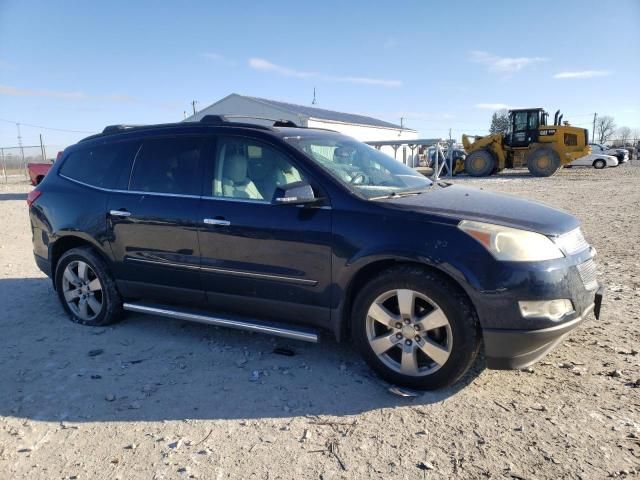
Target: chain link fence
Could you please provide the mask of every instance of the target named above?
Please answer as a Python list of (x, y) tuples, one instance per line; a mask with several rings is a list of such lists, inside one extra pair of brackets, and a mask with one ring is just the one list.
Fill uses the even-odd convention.
[(27, 167), (29, 163), (53, 163), (59, 150), (64, 147), (39, 145), (28, 145), (26, 146), (0, 146), (0, 182), (11, 183), (26, 181), (29, 179)]

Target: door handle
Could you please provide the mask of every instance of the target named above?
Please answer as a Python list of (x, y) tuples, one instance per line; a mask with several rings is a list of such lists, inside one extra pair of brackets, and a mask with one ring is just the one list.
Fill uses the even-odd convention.
[(212, 218), (214, 219), (209, 218), (205, 218), (204, 221), (205, 224), (210, 225), (224, 226), (228, 226), (232, 223), (231, 222), (227, 220), (219, 218)]
[(132, 214), (128, 211), (124, 210), (110, 210), (109, 213), (109, 215), (113, 216), (122, 217), (127, 217), (131, 215)]

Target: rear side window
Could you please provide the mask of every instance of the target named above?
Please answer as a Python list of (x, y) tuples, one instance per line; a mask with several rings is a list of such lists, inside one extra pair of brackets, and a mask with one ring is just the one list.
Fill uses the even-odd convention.
[(106, 145), (101, 145), (75, 151), (69, 154), (60, 169), (60, 174), (75, 180), (94, 186), (104, 188), (126, 189), (133, 159), (139, 147), (139, 142), (119, 142)]
[(205, 155), (207, 140), (202, 137), (175, 137), (150, 140), (144, 142), (134, 164), (129, 190), (136, 191), (188, 195), (200, 195), (202, 176), (202, 159)]

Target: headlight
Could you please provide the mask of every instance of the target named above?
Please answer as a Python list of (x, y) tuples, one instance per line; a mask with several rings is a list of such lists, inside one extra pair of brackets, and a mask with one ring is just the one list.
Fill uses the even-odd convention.
[(547, 237), (538, 233), (497, 225), (473, 221), (464, 220), (459, 223), (458, 227), (483, 245), (498, 261), (539, 261), (563, 258), (563, 254), (557, 245)]

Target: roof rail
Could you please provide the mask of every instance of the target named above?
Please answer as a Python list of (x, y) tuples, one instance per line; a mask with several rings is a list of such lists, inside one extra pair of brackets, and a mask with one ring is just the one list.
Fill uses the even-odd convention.
[(215, 124), (220, 124), (225, 123), (227, 122), (224, 117), (220, 115), (215, 115), (210, 114), (203, 116), (199, 121), (200, 123)]
[(145, 125), (132, 125), (118, 124), (116, 125), (109, 125), (104, 128), (102, 132), (103, 134), (108, 133), (112, 133), (119, 132), (134, 128), (138, 128), (143, 126)]

